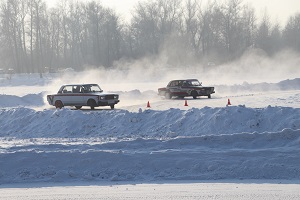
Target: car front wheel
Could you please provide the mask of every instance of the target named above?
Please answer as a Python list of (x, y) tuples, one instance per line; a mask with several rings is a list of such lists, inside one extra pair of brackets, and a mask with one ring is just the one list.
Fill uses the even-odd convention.
[(61, 109), (63, 107), (63, 103), (59, 100), (58, 100), (56, 101), (55, 102), (55, 107)]
[(88, 99), (87, 105), (90, 106), (93, 111), (96, 106), (97, 106), (95, 100), (94, 99), (90, 99), (89, 101)]
[(110, 105), (111, 109), (114, 109), (114, 105)]
[(192, 91), (191, 94), (191, 96), (194, 98), (192, 99), (196, 99), (198, 94), (196, 91)]

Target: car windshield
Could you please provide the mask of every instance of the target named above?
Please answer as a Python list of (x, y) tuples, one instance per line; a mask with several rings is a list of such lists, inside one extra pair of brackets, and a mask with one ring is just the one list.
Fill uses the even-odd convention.
[(101, 88), (96, 84), (92, 84), (94, 85), (83, 85), (84, 91), (86, 93), (87, 93), (102, 92)]
[(201, 86), (201, 83), (197, 80), (190, 80), (192, 81), (188, 81), (188, 84), (192, 86)]

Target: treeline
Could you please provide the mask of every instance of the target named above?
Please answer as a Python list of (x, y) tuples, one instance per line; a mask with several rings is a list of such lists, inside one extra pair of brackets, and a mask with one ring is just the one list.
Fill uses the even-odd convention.
[(1, 24), (0, 31), (0, 37), (1, 45), (0, 49), (1, 63), (0, 68), (14, 68), (16, 72), (28, 73), (35, 72), (43, 73), (45, 69), (72, 68), (80, 71), (86, 66), (97, 66), (112, 67), (115, 61), (140, 59), (146, 56), (152, 56), (165, 55), (166, 62), (172, 65), (184, 65), (191, 62), (206, 63), (210, 61), (221, 63), (239, 58), (247, 49), (256, 48), (262, 49), (268, 55), (272, 55), (281, 50), (287, 48), (300, 52), (300, 14), (291, 17), (283, 28), (278, 24), (271, 23), (266, 12), (262, 20), (257, 19), (254, 8), (249, 5), (245, 5), (242, 0), (228, 0), (223, 3), (212, 1), (207, 5), (202, 5), (200, 0), (151, 0), (137, 3), (132, 13), (132, 18), (129, 23), (113, 10), (105, 7), (97, 1), (82, 2), (62, 1), (54, 8), (48, 8), (45, 0), (1, 0), (0, 15)]

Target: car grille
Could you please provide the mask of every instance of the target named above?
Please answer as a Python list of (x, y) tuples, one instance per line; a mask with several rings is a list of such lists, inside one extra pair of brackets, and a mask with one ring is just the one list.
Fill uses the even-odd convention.
[(110, 100), (114, 99), (114, 95), (106, 95), (105, 98), (106, 100)]

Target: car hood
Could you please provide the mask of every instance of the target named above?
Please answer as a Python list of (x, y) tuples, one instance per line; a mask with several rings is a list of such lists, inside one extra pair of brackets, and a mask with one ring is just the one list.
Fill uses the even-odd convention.
[(103, 96), (106, 95), (118, 95), (120, 94), (106, 92), (96, 92), (94, 93), (87, 93), (90, 94)]

